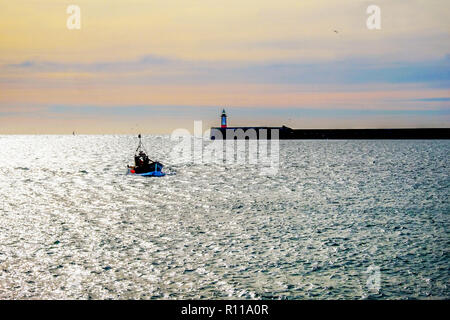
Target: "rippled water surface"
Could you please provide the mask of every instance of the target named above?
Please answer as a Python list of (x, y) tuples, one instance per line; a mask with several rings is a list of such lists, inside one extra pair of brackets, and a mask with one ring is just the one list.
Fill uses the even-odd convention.
[[(276, 175), (263, 175), (255, 165), (209, 164), (179, 164), (172, 166), (178, 174), (161, 178), (146, 178), (126, 175), (126, 165), (131, 162), (137, 140), (134, 136), (0, 136), (0, 298), (147, 299), (215, 298), (272, 299), (450, 298), (449, 287), (449, 189), (450, 141), (283, 141), (280, 145), (280, 169)], [(146, 136), (145, 143), (150, 155), (165, 163), (174, 144), (167, 136)], [(379, 278), (379, 289), (372, 286)]]

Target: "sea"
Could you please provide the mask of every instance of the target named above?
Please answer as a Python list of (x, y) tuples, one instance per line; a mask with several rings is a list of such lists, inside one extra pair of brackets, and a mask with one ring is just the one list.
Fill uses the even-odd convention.
[(305, 140), (279, 141), (277, 168), (266, 172), (257, 164), (246, 163), (178, 161), (171, 155), (178, 142), (165, 135), (144, 135), (143, 142), (150, 157), (163, 163), (170, 174), (163, 177), (144, 177), (127, 174), (127, 165), (132, 163), (138, 141), (135, 135), (1, 135), (0, 140), (0, 299), (450, 299), (450, 201), (450, 140), (335, 140)]

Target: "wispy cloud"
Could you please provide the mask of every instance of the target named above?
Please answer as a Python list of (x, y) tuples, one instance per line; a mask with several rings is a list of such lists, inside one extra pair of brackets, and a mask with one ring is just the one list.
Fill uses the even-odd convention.
[(6, 64), (2, 66), (3, 70), (14, 69), (18, 69), (43, 72), (62, 72), (66, 71), (85, 72), (87, 71), (92, 72), (118, 72), (122, 71), (127, 72), (134, 70), (141, 70), (141, 68), (159, 66), (176, 63), (177, 60), (154, 55), (146, 55), (138, 59), (127, 61), (115, 61), (86, 63), (76, 62), (65, 62), (33, 60), (33, 61), (28, 60), (20, 63)]
[[(126, 61), (83, 63), (63, 63), (43, 61), (27, 61), (17, 64), (11, 64), (4, 66), (3, 70), (19, 69), (23, 71), (25, 77), (27, 71), (32, 72), (58, 73), (62, 72), (81, 73), (101, 74), (105, 73), (124, 74), (117, 80), (124, 84), (161, 83), (207, 84), (214, 83), (232, 83), (239, 82), (243, 83), (304, 84), (332, 84), (397, 83), (427, 83), (432, 87), (436, 82), (440, 86), (450, 84), (450, 60), (445, 58), (438, 60), (407, 62), (386, 62), (379, 58), (370, 58), (354, 57), (346, 59), (323, 62), (290, 62), (246, 63), (219, 61), (215, 62), (182, 60), (150, 55), (134, 60)], [(110, 80), (115, 78), (114, 74)]]
[[(60, 105), (47, 107), (44, 112), (55, 114), (70, 114), (75, 115), (132, 117), (130, 118), (155, 116), (156, 117), (167, 116), (194, 119), (207, 118), (205, 119), (217, 118), (221, 108), (218, 106), (202, 107), (192, 106), (110, 106), (106, 107), (88, 106), (67, 106)], [(297, 118), (306, 117), (351, 117), (381, 115), (389, 116), (394, 115), (398, 116), (405, 115), (405, 116), (412, 115), (416, 116), (425, 115), (450, 115), (450, 109), (412, 110), (378, 110), (356, 109), (339, 109), (293, 108), (250, 108), (228, 107), (227, 112), (235, 121), (243, 117), (248, 120), (249, 116), (259, 120), (275, 117), (282, 117), (286, 118), (291, 117)]]
[(415, 99), (412, 101), (427, 102), (445, 102), (450, 101), (450, 97), (437, 97), (433, 98), (429, 98)]

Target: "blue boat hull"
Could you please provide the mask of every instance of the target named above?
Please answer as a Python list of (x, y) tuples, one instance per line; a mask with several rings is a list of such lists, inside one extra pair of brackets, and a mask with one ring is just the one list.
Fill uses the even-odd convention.
[(134, 173), (137, 175), (144, 176), (148, 176), (161, 177), (167, 175), (163, 172), (159, 171), (152, 171), (154, 172), (140, 173), (136, 173), (138, 174)]
[(153, 171), (142, 173), (136, 173), (131, 171), (129, 167), (127, 174), (134, 175), (144, 176), (155, 177), (162, 177), (166, 175), (166, 173), (165, 172), (157, 171)]

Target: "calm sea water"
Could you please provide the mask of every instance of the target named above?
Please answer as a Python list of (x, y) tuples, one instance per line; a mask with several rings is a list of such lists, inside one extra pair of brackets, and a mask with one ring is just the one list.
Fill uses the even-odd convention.
[[(295, 299), (371, 299), (450, 298), (449, 283), (449, 216), (450, 210), (449, 141), (282, 141), (280, 147), (280, 167), (277, 175), (262, 175), (254, 165), (198, 164), (179, 164), (172, 167), (178, 174), (161, 178), (145, 178), (125, 175), (126, 165), (132, 161), (138, 138), (131, 136), (0, 136), (0, 298), (144, 299), (218, 298)], [(165, 136), (147, 136), (144, 141), (152, 157), (165, 162), (174, 144)]]

